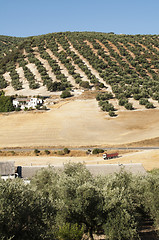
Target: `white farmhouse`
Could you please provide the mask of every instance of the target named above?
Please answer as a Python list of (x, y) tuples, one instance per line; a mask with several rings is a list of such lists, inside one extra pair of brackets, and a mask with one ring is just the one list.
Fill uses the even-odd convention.
[(39, 105), (40, 107), (43, 103), (43, 100), (38, 98), (17, 98), (13, 100), (13, 106), (17, 108), (18, 107), (20, 107), (22, 109), (29, 108), (27, 109), (31, 108), (35, 109), (37, 105), (38, 106)]
[(43, 101), (42, 103), (42, 99), (34, 98), (30, 98), (30, 101), (28, 103), (28, 108), (36, 108), (36, 106), (41, 105), (42, 105)]

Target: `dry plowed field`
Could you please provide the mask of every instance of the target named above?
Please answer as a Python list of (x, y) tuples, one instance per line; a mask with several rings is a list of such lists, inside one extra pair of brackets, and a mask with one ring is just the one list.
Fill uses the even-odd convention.
[(52, 146), (99, 146), (125, 144), (159, 137), (159, 110), (155, 109), (150, 110), (130, 111), (118, 112), (118, 116), (114, 118), (110, 118), (107, 113), (102, 112), (99, 108), (96, 99), (90, 99), (88, 100), (77, 100), (65, 102), (52, 106), (49, 111), (41, 113), (37, 112), (22, 112), (7, 114), (0, 114), (0, 148), (7, 147), (31, 147), (45, 146), (43, 147)]

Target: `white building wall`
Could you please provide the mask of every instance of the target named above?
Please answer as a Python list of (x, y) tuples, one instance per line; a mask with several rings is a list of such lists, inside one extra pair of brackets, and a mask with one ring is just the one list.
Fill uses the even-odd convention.
[(19, 101), (15, 99), (13, 101), (13, 106), (17, 108), (19, 105)]
[(25, 107), (28, 108), (36, 108), (37, 105), (41, 105), (43, 103), (42, 99), (35, 98), (31, 98), (29, 102), (26, 102), (26, 104), (20, 102), (16, 99), (13, 100), (13, 105), (16, 107), (20, 106), (22, 108), (20, 109), (25, 109)]

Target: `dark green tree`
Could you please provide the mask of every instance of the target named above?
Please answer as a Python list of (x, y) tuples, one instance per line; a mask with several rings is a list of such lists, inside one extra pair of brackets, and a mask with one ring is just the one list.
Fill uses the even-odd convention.
[(13, 98), (8, 96), (1, 95), (0, 98), (0, 112), (10, 112), (15, 110), (15, 109), (12, 102), (13, 100)]
[(26, 240), (30, 239), (37, 240), (41, 240), (47, 236), (49, 227), (54, 225), (55, 209), (53, 205), (48, 198), (46, 198), (39, 193), (34, 191), (29, 185), (25, 185), (22, 181), (16, 180), (12, 181), (0, 181), (0, 239)]

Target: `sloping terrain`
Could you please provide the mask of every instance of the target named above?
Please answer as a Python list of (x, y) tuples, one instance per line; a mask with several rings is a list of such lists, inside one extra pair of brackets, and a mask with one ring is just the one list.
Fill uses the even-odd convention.
[(144, 141), (146, 139), (151, 139), (159, 137), (159, 111), (155, 109), (142, 111), (120, 112), (119, 117), (110, 119), (103, 111), (99, 111), (97, 100), (94, 99), (82, 100), (67, 101), (62, 103), (56, 104), (50, 108), (51, 110), (43, 113), (35, 112), (22, 112), (7, 114), (0, 114), (0, 148), (9, 147), (34, 147), (43, 146), (47, 148), (49, 146), (65, 146), (69, 147), (74, 146), (99, 146), (125, 144), (128, 144), (132, 142)]
[(119, 35), (102, 33), (84, 32), (66, 32), (64, 33), (54, 33), (35, 37), (23, 38), (17, 38), (0, 36), (0, 42), (1, 46), (0, 55), (1, 62), (0, 67), (0, 88), (5, 90), (6, 95), (48, 95), (52, 95), (56, 92), (66, 89), (85, 89), (98, 90), (104, 92), (112, 93), (111, 99), (105, 99), (114, 106), (115, 110), (124, 110), (152, 108), (159, 108), (159, 54), (159, 35)]
[[(159, 134), (158, 124), (159, 118), (159, 35), (119, 35), (102, 33), (76, 32), (72, 33), (66, 32), (64, 33), (54, 33), (40, 36), (24, 38), (16, 38), (0, 36), (0, 42), (1, 46), (0, 53), (0, 89), (4, 90), (6, 95), (45, 96), (51, 96), (48, 100), (48, 106), (50, 110), (44, 113), (34, 112), (25, 112), (6, 114), (0, 114), (0, 147), (45, 146), (61, 145), (68, 146), (85, 146), (125, 144), (141, 141), (148, 139), (158, 138)], [(61, 92), (66, 89), (70, 90), (73, 97), (68, 101), (59, 103)], [(119, 117), (111, 118), (107, 115), (113, 116)]]

